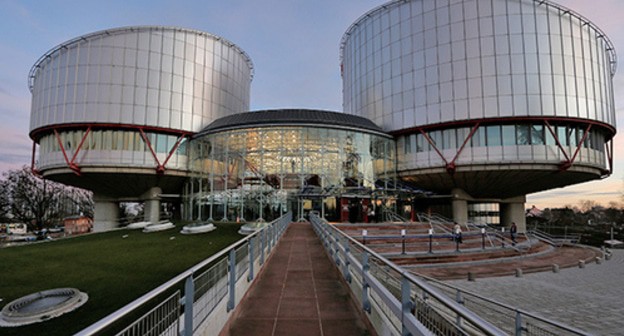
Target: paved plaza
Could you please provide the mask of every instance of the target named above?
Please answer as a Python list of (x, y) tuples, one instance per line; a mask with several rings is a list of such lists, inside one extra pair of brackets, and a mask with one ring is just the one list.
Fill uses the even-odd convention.
[(512, 276), (485, 278), (480, 278), (473, 282), (462, 280), (446, 281), (448, 283), (540, 315), (572, 326), (596, 335), (624, 335), (624, 250), (613, 250), (612, 259), (601, 264), (591, 263), (582, 268), (575, 267), (562, 269), (559, 273), (546, 272), (527, 274), (519, 278)]

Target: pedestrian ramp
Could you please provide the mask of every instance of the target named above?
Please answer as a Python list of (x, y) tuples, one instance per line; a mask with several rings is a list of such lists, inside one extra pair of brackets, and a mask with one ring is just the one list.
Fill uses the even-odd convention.
[(222, 332), (222, 335), (360, 335), (372, 334), (367, 330), (367, 325), (350, 297), (347, 287), (339, 277), (338, 271), (323, 249), (320, 241), (309, 223), (291, 223), (262, 271), (239, 305), (230, 322)]

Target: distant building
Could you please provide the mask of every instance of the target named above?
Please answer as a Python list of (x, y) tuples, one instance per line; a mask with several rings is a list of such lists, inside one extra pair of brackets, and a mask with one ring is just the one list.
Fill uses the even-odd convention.
[(0, 224), (0, 233), (13, 234), (15, 234), (22, 235), (27, 233), (27, 225), (22, 223), (9, 223), (7, 224)]
[(92, 231), (93, 225), (93, 221), (91, 218), (84, 216), (72, 216), (66, 218), (63, 220), (64, 230), (66, 235), (74, 235), (88, 233)]

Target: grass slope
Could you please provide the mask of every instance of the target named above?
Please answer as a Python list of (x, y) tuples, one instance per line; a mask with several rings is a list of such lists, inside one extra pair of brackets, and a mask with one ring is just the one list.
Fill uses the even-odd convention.
[[(3, 300), (0, 304), (2, 306), (19, 297), (40, 291), (62, 287), (74, 287), (88, 294), (89, 298), (88, 302), (77, 310), (48, 321), (22, 327), (10, 328), (0, 328), (0, 335), (71, 335), (81, 330), (201, 261), (242, 238), (237, 232), (239, 225), (223, 224), (215, 231), (205, 234), (187, 236), (179, 234), (179, 228), (158, 233), (143, 233), (139, 231), (115, 231), (25, 246), (0, 249), (0, 296)], [(127, 234), (128, 238), (121, 238)]]

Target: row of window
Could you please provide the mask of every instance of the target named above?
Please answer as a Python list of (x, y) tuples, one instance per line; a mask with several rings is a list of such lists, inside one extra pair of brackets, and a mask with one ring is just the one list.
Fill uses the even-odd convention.
[[(149, 147), (145, 142), (139, 132), (135, 131), (101, 130), (94, 130), (89, 133), (83, 143), (81, 150), (114, 150), (137, 151), (150, 151)], [(178, 135), (170, 135), (147, 132), (145, 134), (153, 150), (157, 153), (169, 153), (179, 139)], [(83, 140), (85, 130), (77, 130), (59, 133), (60, 141), (63, 145), (65, 151), (71, 153), (75, 151)], [(40, 153), (43, 154), (62, 151), (57, 137), (53, 134), (42, 137), (40, 141)], [(187, 155), (187, 139), (183, 139), (176, 150), (176, 154), (181, 155)]]
[[(586, 126), (572, 125), (559, 125), (551, 126), (552, 132), (542, 124), (518, 124), (516, 125), (491, 125), (478, 127), (473, 135), (465, 145), (470, 147), (530, 145), (556, 145), (558, 140), (561, 145), (575, 147), (581, 144), (583, 148), (588, 148), (604, 152), (605, 136), (600, 130), (591, 130), (585, 136)], [(412, 134), (402, 139), (404, 154), (434, 150), (432, 144), (439, 150), (460, 148), (469, 136), (472, 129), (468, 127), (431, 131), (426, 133), (430, 140), (431, 144), (422, 133)]]

